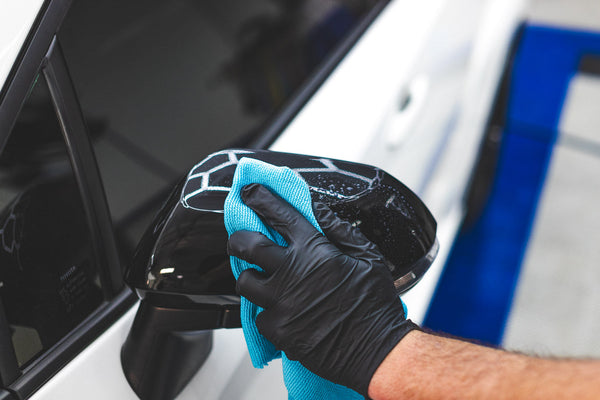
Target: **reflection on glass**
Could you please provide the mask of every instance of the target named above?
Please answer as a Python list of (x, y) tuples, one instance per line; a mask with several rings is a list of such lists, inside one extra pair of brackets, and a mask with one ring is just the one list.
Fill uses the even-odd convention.
[(79, 0), (73, 4), (59, 33), (59, 38), (93, 138), (96, 153), (120, 246), (126, 261), (151, 219), (175, 183), (197, 162), (209, 154), (222, 148), (247, 145), (255, 133), (291, 98), (344, 37), (378, 1), (372, 0), (234, 0), (206, 1), (189, 0), (165, 1), (155, 0), (105, 1)]
[(221, 68), (222, 77), (235, 84), (245, 111), (254, 114), (266, 114), (281, 106), (328, 55), (358, 21), (360, 16), (368, 7), (369, 1), (332, 1), (312, 0), (310, 1), (273, 1), (277, 12), (261, 15), (244, 21), (236, 35), (237, 46), (232, 56)]
[(45, 81), (40, 77), (33, 88), (4, 149), (0, 155), (0, 293), (12, 332), (12, 339), (19, 364), (23, 366), (44, 350), (55, 344), (101, 303), (102, 293), (93, 258), (87, 221), (56, 116), (53, 110)]

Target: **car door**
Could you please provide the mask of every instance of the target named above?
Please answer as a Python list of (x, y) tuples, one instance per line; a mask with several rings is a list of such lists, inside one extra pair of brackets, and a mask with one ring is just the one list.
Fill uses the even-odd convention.
[[(220, 148), (247, 146), (319, 155), (375, 164), (394, 174), (432, 204), (447, 249), (463, 214), (462, 199), (485, 125), (484, 116), (471, 123), (464, 122), (471, 112), (487, 116), (519, 9), (517, 2), (431, 0), (426, 2), (360, 0), (287, 2), (281, 1), (162, 2), (158, 1), (54, 1), (45, 4), (9, 87), (4, 90), (0, 112), (9, 136), (30, 132), (20, 145), (7, 144), (3, 149), (19, 148), (9, 160), (38, 159), (51, 166), (36, 167), (43, 178), (59, 164), (61, 173), (71, 167), (69, 201), (49, 203), (56, 220), (43, 226), (57, 226), (57, 243), (63, 246), (67, 258), (54, 261), (54, 301), (67, 309), (83, 293), (91, 298), (77, 315), (62, 326), (48, 342), (30, 322), (15, 321), (15, 315), (30, 315), (32, 310), (8, 311), (18, 301), (3, 295), (4, 319), (0, 318), (0, 344), (14, 354), (0, 372), (6, 396), (17, 398), (136, 398), (121, 370), (120, 351), (135, 313), (134, 296), (120, 281), (121, 268), (128, 262), (140, 236), (175, 182), (199, 159)], [(284, 398), (286, 394), (277, 362), (263, 370), (252, 369), (240, 329), (215, 331), (211, 355), (178, 398)], [(4, 203), (7, 232), (11, 232), (11, 206), (29, 190), (36, 194), (47, 191), (33, 187), (37, 184), (55, 185), (49, 193), (68, 192), (60, 183), (39, 183), (40, 175), (31, 175)], [(455, 160), (457, 140), (468, 145), (470, 151), (462, 153), (465, 173), (455, 180), (452, 190), (434, 190), (447, 179), (447, 159)], [(485, 26), (493, 11), (503, 11), (507, 27), (494, 42), (487, 37)], [(465, 97), (473, 83), (489, 82), (474, 112)], [(423, 314), (436, 279), (432, 277), (428, 292), (415, 295), (408, 307)], [(72, 234), (91, 247), (60, 239), (61, 230)], [(478, 61), (484, 48), (493, 68), (482, 68)], [(30, 303), (33, 310), (46, 300), (40, 298)], [(71, 280), (88, 282), (83, 286), (70, 284)], [(37, 235), (48, 236), (56, 233), (49, 229)], [(84, 215), (85, 224), (71, 225)], [(70, 260), (72, 249), (80, 258)]]

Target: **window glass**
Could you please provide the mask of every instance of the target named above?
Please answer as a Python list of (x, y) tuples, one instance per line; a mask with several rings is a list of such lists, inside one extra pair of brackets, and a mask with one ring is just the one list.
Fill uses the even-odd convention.
[(0, 293), (12, 334), (12, 340), (19, 365), (23, 366), (57, 342), (79, 323), (102, 302), (102, 293), (92, 253), (90, 235), (81, 199), (58, 122), (45, 81), (40, 77), (34, 85), (0, 156)]
[(135, 0), (124, 2), (116, 0), (79, 0), (73, 4), (59, 32), (59, 37), (91, 134), (120, 243), (129, 252), (138, 239), (140, 231), (174, 182), (207, 154), (230, 145), (243, 146), (247, 138), (262, 127), (314, 72), (331, 51), (375, 4), (375, 0), (228, 0), (212, 1), (182, 0)]

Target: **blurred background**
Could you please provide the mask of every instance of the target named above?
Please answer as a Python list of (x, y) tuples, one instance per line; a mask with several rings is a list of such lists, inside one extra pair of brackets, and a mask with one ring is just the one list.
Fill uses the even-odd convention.
[[(600, 75), (578, 72), (571, 80), (560, 118), (558, 141), (554, 148), (545, 185), (542, 192), (532, 233), (525, 257), (503, 341), (507, 348), (543, 355), (600, 357), (600, 342), (597, 337), (600, 330), (600, 247), (598, 241), (600, 226), (600, 178)], [(529, 13), (531, 23), (563, 27), (570, 29), (600, 32), (600, 2), (596, 0), (533, 0)]]

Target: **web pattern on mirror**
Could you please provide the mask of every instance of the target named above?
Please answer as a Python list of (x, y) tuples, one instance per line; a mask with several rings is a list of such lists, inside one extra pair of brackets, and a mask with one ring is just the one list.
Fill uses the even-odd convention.
[[(253, 154), (254, 152), (250, 151), (236, 150), (225, 150), (214, 153), (210, 155), (191, 169), (188, 175), (183, 193), (182, 202), (185, 207), (195, 209), (188, 201), (195, 196), (206, 191), (211, 191), (230, 192), (230, 186), (214, 186), (210, 185), (210, 175), (216, 172), (238, 164), (241, 155)], [(188, 194), (188, 189), (195, 180), (200, 180), (200, 187)], [(211, 167), (211, 166), (216, 161), (219, 163)], [(206, 170), (207, 166), (210, 169)]]
[[(335, 160), (324, 158), (307, 158), (315, 163), (315, 167), (308, 167), (290, 168), (306, 180), (312, 192), (342, 200), (350, 200), (379, 185), (383, 177), (383, 171), (376, 168), (370, 169), (374, 176), (367, 176), (341, 168), (335, 164)], [(191, 169), (186, 180), (185, 186), (182, 192), (181, 202), (184, 207), (200, 211), (207, 211), (206, 208), (199, 208), (192, 204), (192, 200), (197, 196), (212, 192), (221, 192), (226, 195), (230, 190), (234, 170), (240, 159), (246, 156), (251, 156), (258, 153), (248, 150), (223, 150), (210, 155)], [(335, 182), (330, 179), (335, 176), (342, 177)], [(348, 188), (354, 188), (359, 189), (350, 194)], [(231, 169), (229, 174), (225, 173), (225, 169)], [(218, 179), (214, 179), (214, 174), (218, 174)], [(329, 184), (323, 183), (330, 180)], [(223, 179), (225, 175), (228, 179)]]

